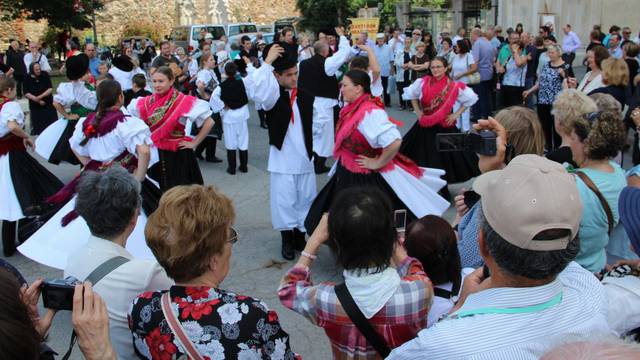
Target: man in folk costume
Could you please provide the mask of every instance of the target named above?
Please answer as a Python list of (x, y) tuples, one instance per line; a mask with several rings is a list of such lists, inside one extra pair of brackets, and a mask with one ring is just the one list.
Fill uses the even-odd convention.
[(342, 28), (336, 28), (336, 33), (340, 34), (339, 50), (331, 56), (328, 42), (320, 40), (314, 44), (315, 55), (309, 59), (302, 61), (300, 67), (299, 88), (312, 94), (315, 98), (313, 106), (313, 137), (314, 165), (316, 173), (324, 173), (330, 171), (325, 165), (326, 158), (332, 155), (334, 144), (334, 124), (339, 110), (338, 106), (339, 86), (336, 74), (340, 68), (348, 59), (350, 55), (349, 43), (345, 36)]
[(295, 256), (294, 249), (303, 250), (305, 243), (304, 219), (316, 194), (316, 183), (312, 158), (312, 124), (314, 96), (307, 91), (296, 88), (298, 73), (296, 58), (285, 53), (283, 47), (276, 43), (265, 49), (265, 62), (258, 70), (250, 70), (254, 89), (254, 99), (266, 111), (270, 148), (268, 167), (270, 174), (270, 204), (273, 229), (281, 231), (282, 241), (282, 257), (291, 261)]

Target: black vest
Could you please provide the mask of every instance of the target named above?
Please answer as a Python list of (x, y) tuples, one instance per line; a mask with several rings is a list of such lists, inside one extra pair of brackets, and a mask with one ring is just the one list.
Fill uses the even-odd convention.
[[(270, 110), (266, 111), (266, 121), (268, 126), (269, 140), (269, 144), (275, 146), (278, 150), (282, 149), (283, 142), (288, 129), (292, 114), (289, 92), (280, 86), (280, 96), (274, 107)], [(303, 134), (305, 145), (309, 159), (311, 159), (313, 154), (312, 143), (312, 125), (314, 96), (307, 91), (298, 89), (296, 100), (301, 117), (303, 130)]]
[(220, 84), (221, 90), (221, 95), (220, 97), (226, 106), (234, 110), (242, 107), (248, 103), (248, 99), (243, 81), (238, 79), (228, 79)]
[(329, 76), (326, 74), (324, 66), (326, 59), (320, 55), (317, 54), (312, 57), (301, 62), (299, 71), (298, 88), (306, 90), (316, 97), (321, 97), (325, 98), (338, 99), (339, 91), (339, 84), (336, 76)]

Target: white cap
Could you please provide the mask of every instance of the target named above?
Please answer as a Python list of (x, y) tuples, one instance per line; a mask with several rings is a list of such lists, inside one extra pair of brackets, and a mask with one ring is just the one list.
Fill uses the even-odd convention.
[(213, 39), (213, 35), (211, 33), (207, 33), (204, 37), (204, 39)]
[(381, 39), (385, 37), (385, 34), (383, 33), (377, 33), (376, 35), (376, 39)]

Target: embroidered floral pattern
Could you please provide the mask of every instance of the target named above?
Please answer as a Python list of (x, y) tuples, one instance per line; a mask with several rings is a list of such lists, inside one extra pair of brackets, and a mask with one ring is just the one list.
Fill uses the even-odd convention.
[[(187, 336), (201, 355), (206, 359), (299, 359), (290, 349), (288, 334), (281, 329), (276, 312), (269, 310), (263, 302), (252, 298), (208, 287), (189, 287), (173, 286), (170, 291), (173, 307), (178, 310), (179, 320)], [(138, 296), (134, 301), (129, 317), (129, 324), (133, 334), (133, 342), (136, 353), (140, 358), (164, 360), (186, 358), (184, 351), (174, 337), (164, 317), (160, 305), (161, 292), (147, 292)]]

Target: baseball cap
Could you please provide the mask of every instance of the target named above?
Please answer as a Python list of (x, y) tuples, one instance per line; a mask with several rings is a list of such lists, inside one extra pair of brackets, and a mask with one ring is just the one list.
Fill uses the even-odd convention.
[(206, 33), (204, 37), (206, 39), (213, 39), (213, 35), (210, 33)]
[[(482, 209), (486, 220), (494, 231), (507, 241), (518, 248), (535, 251), (549, 251), (566, 249), (567, 245), (578, 233), (582, 216), (582, 205), (575, 179), (562, 165), (537, 155), (528, 154), (515, 157), (504, 169), (491, 171), (482, 175), (475, 180), (473, 188), (481, 197)], [(551, 240), (534, 240), (535, 236), (543, 231), (552, 229), (566, 229), (571, 232), (568, 236)]]
[(376, 39), (383, 39), (385, 36), (385, 34), (383, 33), (377, 33), (376, 35)]

